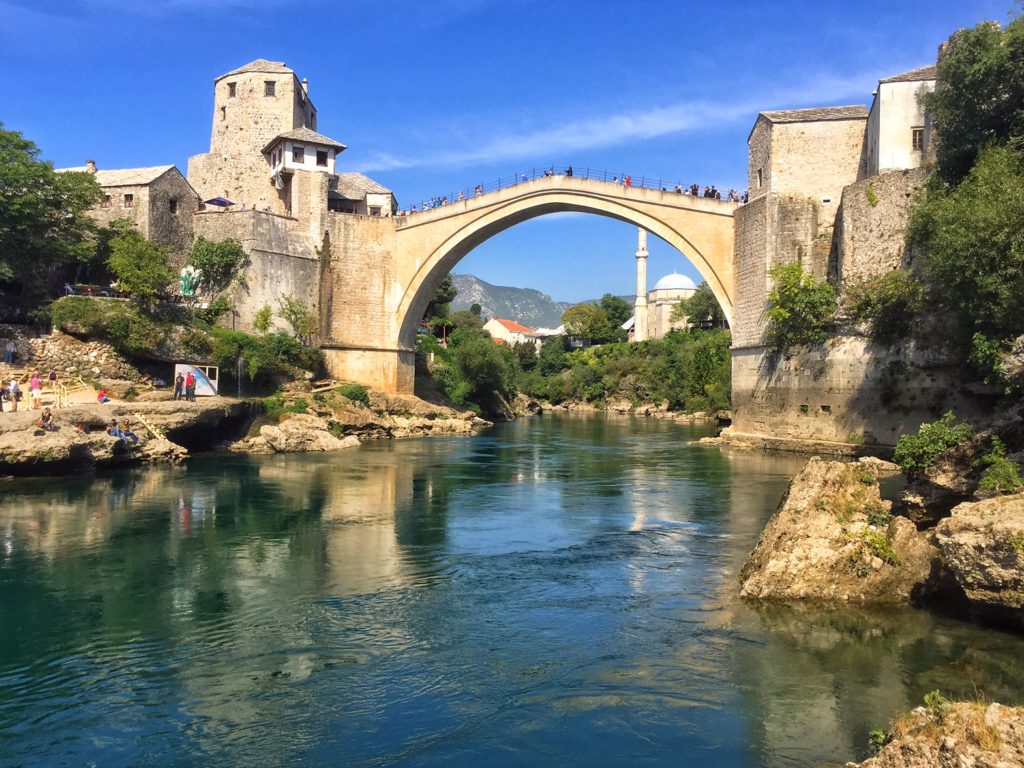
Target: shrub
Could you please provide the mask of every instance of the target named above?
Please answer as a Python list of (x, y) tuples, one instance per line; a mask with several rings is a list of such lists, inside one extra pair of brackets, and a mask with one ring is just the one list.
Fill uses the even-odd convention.
[(110, 242), (110, 255), (107, 263), (110, 269), (118, 278), (121, 289), (140, 299), (150, 299), (163, 290), (173, 280), (174, 275), (168, 264), (170, 250), (147, 240), (138, 232), (130, 231), (113, 238)]
[(866, 195), (867, 201), (871, 207), (875, 207), (879, 204), (879, 199), (876, 191), (871, 184), (868, 184), (866, 191)]
[(264, 305), (262, 309), (255, 315), (252, 323), (254, 330), (261, 334), (266, 334), (269, 330), (272, 323), (273, 313), (270, 305)]
[(1002, 366), (1001, 345), (998, 340), (989, 338), (980, 332), (974, 332), (971, 341), (971, 348), (967, 361), (971, 369), (987, 384), (1005, 384)]
[(836, 300), (835, 293), (831, 286), (804, 272), (798, 261), (774, 267), (770, 272), (774, 284), (768, 297), (766, 344), (772, 351), (785, 353), (797, 346), (817, 344), (824, 341), (836, 310)]
[(899, 565), (901, 560), (893, 548), (891, 543), (886, 536), (870, 530), (865, 530), (863, 534), (864, 543), (872, 555), (879, 558), (890, 565)]
[(887, 742), (887, 734), (885, 730), (881, 729), (874, 729), (869, 732), (868, 741), (868, 745), (874, 754), (878, 754)]
[(943, 452), (964, 443), (974, 435), (974, 431), (970, 424), (965, 422), (956, 425), (953, 412), (947, 412), (939, 421), (921, 425), (917, 435), (904, 434), (899, 437), (894, 453), (894, 460), (907, 475), (918, 474), (931, 467)]
[(979, 465), (986, 467), (979, 481), (979, 489), (985, 493), (991, 495), (1009, 494), (1016, 493), (1024, 487), (1018, 466), (1012, 460), (1007, 457), (1004, 444), (998, 437), (993, 437), (989, 451), (978, 461)]
[(230, 238), (219, 242), (212, 242), (199, 237), (192, 246), (187, 263), (197, 268), (202, 272), (203, 281), (207, 290), (215, 293), (224, 289), (245, 261), (246, 255), (239, 242)]
[(924, 703), (931, 717), (937, 721), (942, 722), (948, 714), (950, 709), (950, 705), (947, 699), (943, 696), (939, 690), (934, 690), (924, 695), (923, 699)]
[(909, 335), (914, 319), (922, 312), (924, 305), (924, 290), (922, 285), (914, 280), (906, 270), (894, 270), (881, 277), (852, 286), (847, 290), (846, 301), (851, 314), (859, 320), (869, 324), (871, 338), (878, 340), (891, 340)]
[(283, 415), (290, 413), (303, 414), (308, 412), (309, 406), (308, 402), (303, 398), (296, 398), (291, 404), (287, 404), (285, 397), (282, 392), (276, 392), (275, 394), (263, 399), (264, 412), (268, 420), (274, 423), (278, 423), (281, 419)]
[(367, 388), (357, 384), (346, 384), (338, 389), (338, 393), (351, 401), (360, 403), (369, 408), (370, 403)]

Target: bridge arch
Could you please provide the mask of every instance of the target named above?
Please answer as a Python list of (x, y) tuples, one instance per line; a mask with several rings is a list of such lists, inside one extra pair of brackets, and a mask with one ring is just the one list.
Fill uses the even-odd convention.
[(389, 219), (336, 216), (326, 221), (330, 242), (351, 243), (357, 248), (326, 249), (329, 258), (321, 260), (321, 345), (329, 372), (336, 378), (359, 382), (385, 392), (412, 393), (414, 386), (415, 336), (419, 320), (438, 284), (462, 258), (491, 237), (522, 222), (553, 212), (578, 212), (616, 219), (642, 228), (664, 240), (690, 259), (712, 290), (730, 323), (734, 321), (733, 214), (738, 204), (661, 190), (628, 186), (579, 177), (552, 176), (535, 179), (405, 217)]
[(518, 185), (494, 201), (500, 192), (415, 215), (398, 229), (399, 251), (416, 266), (405, 282), (397, 310), (400, 347), (412, 348), (418, 323), (438, 284), (469, 253), (490, 238), (518, 224), (550, 213), (571, 212), (591, 214), (619, 220), (642, 228), (664, 240), (691, 260), (718, 300), (729, 323), (734, 320), (732, 260), (734, 204), (658, 190), (634, 189), (603, 182), (554, 176)]

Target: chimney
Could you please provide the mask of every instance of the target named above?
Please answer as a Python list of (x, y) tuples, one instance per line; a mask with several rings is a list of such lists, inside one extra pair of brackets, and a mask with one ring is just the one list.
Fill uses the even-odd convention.
[(86, 171), (93, 174), (97, 173), (97, 167), (95, 161), (91, 159), (86, 159)]

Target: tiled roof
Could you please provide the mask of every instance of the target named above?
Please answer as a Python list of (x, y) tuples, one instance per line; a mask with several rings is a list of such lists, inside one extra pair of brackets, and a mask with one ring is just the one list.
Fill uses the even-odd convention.
[(775, 111), (764, 111), (759, 114), (774, 123), (808, 122), (867, 118), (868, 112), (864, 105), (845, 106)]
[(500, 324), (511, 332), (523, 334), (531, 335), (535, 332), (533, 330), (523, 325), (511, 320), (502, 319), (498, 318), (494, 318), (495, 322)]
[(284, 62), (275, 62), (264, 59), (257, 59), (243, 66), (222, 75), (215, 80), (219, 80), (228, 76), (252, 72), (278, 74), (294, 74), (294, 71), (287, 67)]
[(879, 81), (880, 84), (933, 80), (937, 79), (937, 65), (933, 64), (916, 69), (886, 78)]
[(347, 146), (305, 127), (301, 127), (290, 131), (279, 134), (266, 145), (263, 150), (264, 153), (268, 152), (273, 145), (279, 140), (293, 140), (337, 148), (339, 151), (347, 149)]
[(340, 197), (350, 200), (361, 200), (368, 194), (391, 194), (391, 191), (361, 173), (350, 172), (337, 174), (338, 180), (335, 190)]
[[(99, 170), (94, 174), (99, 187), (126, 186), (136, 186), (149, 184), (170, 170), (174, 169), (175, 165), (164, 165), (152, 167), (111, 170)], [(86, 166), (56, 169), (56, 172), (89, 172)]]

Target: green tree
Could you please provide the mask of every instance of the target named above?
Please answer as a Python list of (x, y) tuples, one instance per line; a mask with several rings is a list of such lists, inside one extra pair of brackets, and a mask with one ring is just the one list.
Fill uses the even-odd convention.
[(633, 308), (629, 303), (622, 299), (609, 293), (605, 293), (601, 299), (599, 305), (606, 313), (609, 321), (613, 328), (619, 328), (633, 316)]
[(312, 343), (312, 336), (318, 333), (318, 319), (308, 308), (304, 302), (293, 297), (278, 298), (279, 309), (278, 314), (292, 329), (294, 338), (308, 346)]
[(878, 340), (892, 340), (910, 335), (913, 321), (924, 310), (924, 286), (906, 270), (896, 269), (876, 278), (850, 285), (844, 292), (844, 302), (854, 317), (869, 324), (871, 338)]
[(689, 299), (685, 299), (674, 307), (671, 314), (671, 320), (686, 320), (700, 328), (701, 321), (710, 320), (712, 328), (723, 328), (725, 323), (723, 313), (717, 299), (714, 295), (706, 281), (702, 281), (695, 292)]
[(565, 336), (555, 336), (544, 338), (538, 355), (537, 368), (543, 376), (554, 376), (567, 368), (566, 360)]
[(477, 317), (481, 317), (482, 309), (481, 305), (478, 303), (473, 303), (468, 310)]
[(458, 293), (452, 276), (449, 272), (443, 279), (435, 290), (424, 312), (423, 319), (429, 323), (437, 319), (447, 319), (450, 313), (450, 305)]
[(515, 343), (512, 347), (512, 351), (517, 359), (520, 368), (524, 371), (531, 371), (537, 366), (537, 347), (532, 341), (521, 341)]
[(246, 255), (240, 243), (230, 238), (217, 242), (209, 241), (200, 236), (192, 246), (188, 260), (189, 264), (199, 269), (202, 273), (203, 286), (210, 292), (216, 293), (224, 289), (246, 260)]
[(563, 313), (562, 322), (570, 335), (586, 343), (601, 343), (611, 340), (614, 329), (605, 310), (598, 306), (591, 304), (579, 304), (568, 309)]
[(765, 335), (766, 346), (774, 352), (787, 352), (797, 346), (822, 343), (827, 337), (828, 329), (836, 310), (835, 292), (827, 282), (818, 281), (811, 274), (805, 273), (799, 261), (773, 267), (769, 272), (774, 284), (768, 295), (768, 323)]
[(508, 393), (513, 376), (512, 367), (499, 346), (489, 338), (472, 338), (453, 348), (453, 357), (460, 373), (471, 386), (471, 398), (478, 399), (488, 396), (491, 392)]
[(257, 312), (252, 323), (254, 329), (261, 334), (267, 334), (272, 324), (273, 314), (271, 307), (265, 304), (262, 309)]
[(124, 232), (112, 238), (109, 242), (110, 255), (107, 262), (109, 268), (119, 281), (121, 289), (129, 293), (140, 301), (150, 300), (167, 287), (174, 277), (173, 272), (169, 266), (169, 253), (168, 249), (145, 239), (139, 232), (133, 230)]
[(982, 151), (976, 164), (960, 184), (954, 187), (936, 178), (931, 181), (920, 204), (914, 210), (911, 227), (911, 240), (923, 253), (924, 271), (929, 285), (942, 306), (954, 312), (965, 332), (979, 331), (988, 336), (1003, 339), (1024, 333), (1024, 303), (1020, 299), (1024, 290), (1024, 241), (1021, 237), (1021, 223), (1024, 219), (1024, 164), (1019, 154), (1005, 146), (990, 146)]
[(55, 173), (51, 164), (40, 160), (38, 147), (19, 132), (5, 130), (0, 122), (0, 280), (15, 282), (21, 289), (23, 301), (36, 301), (47, 294), (63, 265), (88, 261), (95, 253), (95, 226), (85, 213), (100, 200), (100, 191), (93, 175), (88, 173)]
[(1004, 30), (991, 23), (983, 23), (972, 29), (960, 30), (952, 36), (948, 50), (938, 63), (938, 86), (933, 93), (921, 98), (930, 115), (938, 136), (937, 159), (939, 173), (946, 182), (955, 183), (966, 177), (974, 165), (979, 152), (988, 145), (1019, 141), (1024, 137), (1024, 18), (1018, 17)]

